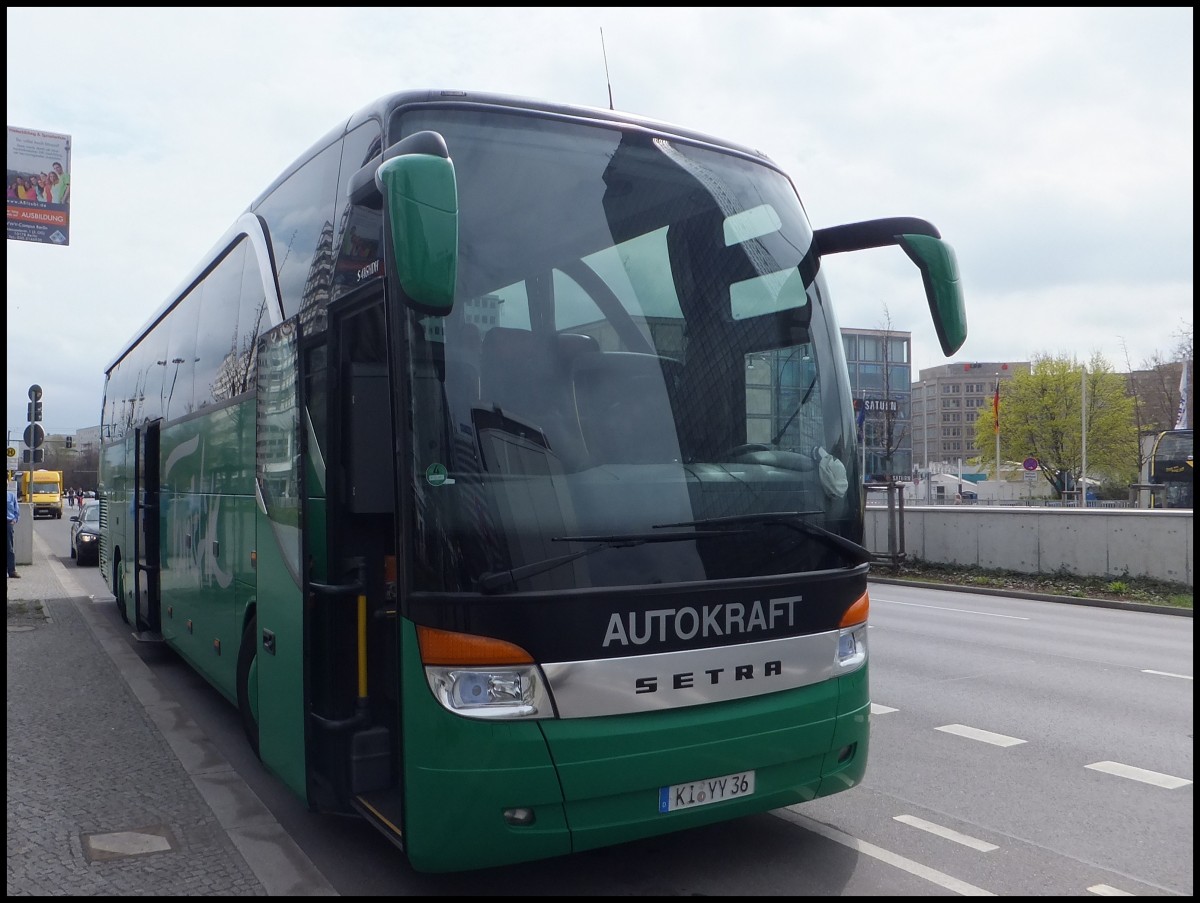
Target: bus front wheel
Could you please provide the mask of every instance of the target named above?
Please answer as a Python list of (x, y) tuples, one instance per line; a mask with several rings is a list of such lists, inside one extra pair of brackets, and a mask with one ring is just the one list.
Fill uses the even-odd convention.
[(125, 605), (123, 585), (123, 581), (120, 568), (121, 561), (118, 557), (114, 563), (113, 567), (114, 575), (114, 594), (117, 607), (123, 622), (129, 625), (129, 620)]
[(259, 726), (255, 711), (257, 698), (256, 684), (252, 694), (251, 684), (256, 672), (258, 640), (257, 621), (256, 616), (251, 618), (244, 631), (239, 650), (237, 669), (237, 700), (243, 728), (250, 745), (257, 758), (259, 755)]

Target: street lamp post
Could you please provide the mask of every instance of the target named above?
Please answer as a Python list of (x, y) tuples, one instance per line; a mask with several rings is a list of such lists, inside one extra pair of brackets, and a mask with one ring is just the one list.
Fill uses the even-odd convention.
[[(1000, 435), (997, 408), (996, 413), (997, 419), (995, 425), (995, 444), (996, 476), (997, 486), (996, 493), (998, 501), (1002, 490), (1001, 477), (1000, 446)], [(998, 398), (1000, 373), (996, 372), (996, 398)]]
[(1086, 491), (1087, 453), (1087, 379), (1086, 362), (1082, 369), (1081, 384), (1081, 462), (1079, 507), (1083, 508), (1087, 507)]
[(923, 380), (922, 385), (923, 392), (922, 413), (926, 480), (925, 499), (928, 504), (931, 497), (931, 467), (929, 455), (929, 416), (928, 412), (929, 402), (928, 382)]

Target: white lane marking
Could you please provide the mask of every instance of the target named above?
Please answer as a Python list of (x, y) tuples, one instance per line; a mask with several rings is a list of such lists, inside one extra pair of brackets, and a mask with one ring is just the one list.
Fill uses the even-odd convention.
[(873, 858), (960, 895), (973, 896), (996, 896), (996, 894), (973, 885), (827, 826), (799, 813), (789, 807), (772, 811), (773, 814), (821, 836), (840, 844), (859, 853)]
[(1028, 742), (1024, 740), (959, 724), (951, 724), (935, 728), (937, 730), (1002, 747), (1014, 746)]
[(1000, 848), (996, 845), (910, 815), (894, 816), (894, 820), (982, 852), (990, 852)]
[(1103, 884), (1098, 884), (1088, 888), (1088, 891), (1096, 895), (1113, 896), (1133, 896), (1134, 894)]
[(891, 713), (898, 711), (898, 709), (874, 703), (871, 703), (870, 713), (873, 715), (879, 715)]
[(1147, 669), (1143, 669), (1142, 673), (1153, 675), (1170, 677), (1188, 680), (1193, 680), (1192, 675), (1186, 675)]
[(882, 602), (904, 606), (924, 608), (950, 612), (972, 614), (982, 616), (1025, 621), (1031, 620), (1031, 618), (994, 613), (975, 610), (952, 608), (944, 606), (932, 605), (877, 598), (871, 595), (871, 603)]
[(1181, 778), (1132, 766), (1110, 761), (1103, 761), (1084, 766), (1086, 768), (1145, 783), (1169, 789), (1176, 789), (1192, 784), (1191, 780)]

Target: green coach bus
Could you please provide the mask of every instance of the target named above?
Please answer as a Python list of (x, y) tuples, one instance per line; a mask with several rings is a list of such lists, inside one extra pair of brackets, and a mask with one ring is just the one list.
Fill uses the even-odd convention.
[(961, 347), (967, 328), (954, 254), (929, 222), (904, 216), (813, 230), (789, 177), (759, 152), (713, 137), (613, 111), (455, 90), (389, 94), (337, 125), (264, 191), (106, 367), (101, 450), (101, 568), (123, 616), (144, 639), (166, 643), (239, 708), (247, 739), (265, 766), (315, 811), (361, 815), (394, 841), (418, 871), (456, 871), (552, 857), (762, 812), (845, 790), (862, 781), (869, 751), (867, 550), (862, 546), (864, 499), (847, 367), (821, 264), (826, 255), (895, 245), (916, 264), (945, 355)]

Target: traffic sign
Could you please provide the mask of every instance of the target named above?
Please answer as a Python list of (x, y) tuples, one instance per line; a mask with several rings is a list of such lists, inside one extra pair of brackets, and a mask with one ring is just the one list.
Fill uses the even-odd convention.
[(1023, 475), (1025, 482), (1030, 483), (1034, 483), (1038, 481), (1039, 475), (1034, 471), (1026, 471)]
[(1037, 458), (1030, 456), (1023, 461), (1023, 468), (1027, 471), (1036, 471), (1039, 466), (1039, 462)]
[(7, 449), (7, 457), (12, 458), (17, 456), (17, 448), (10, 446)]
[(37, 384), (32, 384), (28, 390), (28, 396), (30, 400), (35, 402), (41, 400), (42, 396), (42, 388)]
[(45, 431), (41, 424), (37, 423), (31, 423), (26, 428), (24, 432), (24, 443), (31, 448), (36, 449), (40, 447), (44, 443), (45, 437)]

